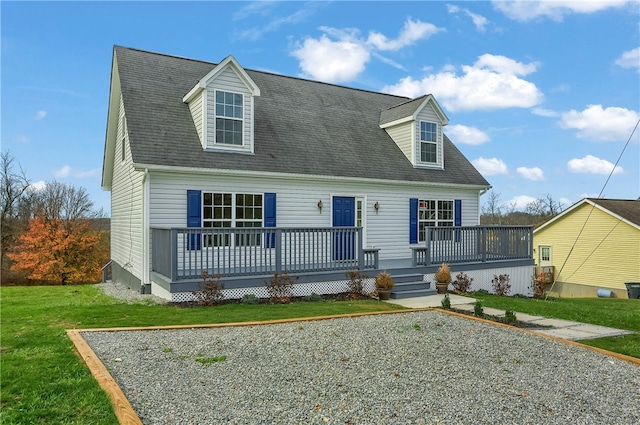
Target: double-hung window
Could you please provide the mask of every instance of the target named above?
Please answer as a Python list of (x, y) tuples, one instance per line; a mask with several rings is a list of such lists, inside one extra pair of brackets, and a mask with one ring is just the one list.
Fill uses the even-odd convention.
[(454, 201), (450, 200), (421, 200), (418, 201), (418, 232), (419, 242), (426, 242), (427, 228), (432, 227), (437, 227), (437, 230), (432, 230), (431, 235), (431, 240), (451, 240), (453, 235), (452, 229), (439, 229), (442, 227), (454, 227)]
[[(258, 228), (263, 227), (263, 194), (246, 194), (218, 193), (204, 192), (203, 197), (203, 227), (218, 229), (231, 228)], [(261, 246), (261, 233), (249, 231), (245, 233), (236, 231), (232, 233), (223, 231), (207, 235), (204, 242), (204, 246), (231, 246), (232, 242), (236, 246)], [(230, 237), (235, 233), (235, 238)]]
[(221, 144), (239, 146), (243, 146), (243, 94), (239, 93), (235, 93), (218, 90), (215, 94), (216, 135), (215, 144)]
[(437, 145), (438, 125), (432, 122), (420, 121), (420, 161), (423, 163), (430, 163), (437, 164)]

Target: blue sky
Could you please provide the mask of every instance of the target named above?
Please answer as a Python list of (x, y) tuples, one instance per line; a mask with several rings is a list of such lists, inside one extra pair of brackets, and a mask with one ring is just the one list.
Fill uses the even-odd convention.
[(450, 118), (445, 132), (489, 181), (502, 202), (520, 209), (533, 199), (550, 195), (566, 207), (586, 196), (598, 196), (616, 162), (620, 159), (602, 197), (633, 199), (640, 197), (640, 129), (631, 137), (640, 116), (640, 2), (604, 1), (426, 2), (1, 2), (1, 144), (18, 160), (34, 186), (55, 180), (86, 188), (96, 206), (109, 213), (109, 193), (100, 190), (113, 44), (214, 62), (233, 54), (243, 67), (414, 97), (431, 92)]

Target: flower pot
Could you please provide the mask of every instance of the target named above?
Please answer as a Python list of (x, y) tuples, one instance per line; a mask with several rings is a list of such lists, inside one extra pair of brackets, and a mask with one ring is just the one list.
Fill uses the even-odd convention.
[(377, 289), (379, 300), (389, 300), (391, 291), (390, 289)]
[(436, 286), (437, 294), (447, 294), (448, 292), (448, 283), (440, 282), (436, 282)]

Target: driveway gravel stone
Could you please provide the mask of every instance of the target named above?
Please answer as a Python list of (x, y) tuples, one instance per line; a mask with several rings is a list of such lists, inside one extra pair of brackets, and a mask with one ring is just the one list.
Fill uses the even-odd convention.
[(247, 326), (145, 331), (83, 332), (83, 336), (109, 370), (145, 424), (548, 424), (640, 424), (640, 367), (597, 352), (521, 331), (448, 315), (433, 310), (347, 318)]

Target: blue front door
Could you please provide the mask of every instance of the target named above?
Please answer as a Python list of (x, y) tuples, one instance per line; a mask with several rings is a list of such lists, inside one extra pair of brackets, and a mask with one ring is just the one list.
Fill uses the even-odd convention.
[[(355, 227), (355, 198), (351, 197), (333, 197), (332, 205), (333, 227)], [(355, 232), (337, 232), (334, 237), (334, 260), (349, 260), (355, 258)]]

